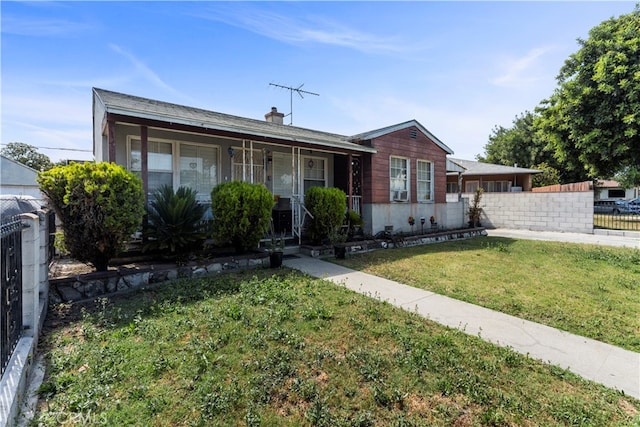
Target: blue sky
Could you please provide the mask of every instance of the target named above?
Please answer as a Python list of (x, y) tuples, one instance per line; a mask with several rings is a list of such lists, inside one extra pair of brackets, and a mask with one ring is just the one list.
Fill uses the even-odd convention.
[(261, 2), (1, 2), (1, 143), (24, 142), (39, 147), (63, 148), (68, 150), (39, 149), (53, 159), (92, 159), (92, 134), (91, 87), (95, 87), (262, 120), (273, 105), (286, 114), (290, 112), (290, 93), (268, 83), (298, 87), (321, 96), (293, 97), (293, 125), (350, 136), (415, 118), (455, 152), (455, 157), (471, 160), (482, 152), (495, 125), (510, 127), (515, 116), (534, 108), (554, 90), (559, 69), (570, 54), (578, 50), (577, 38), (587, 38), (589, 29), (610, 18), (632, 12), (635, 2)]

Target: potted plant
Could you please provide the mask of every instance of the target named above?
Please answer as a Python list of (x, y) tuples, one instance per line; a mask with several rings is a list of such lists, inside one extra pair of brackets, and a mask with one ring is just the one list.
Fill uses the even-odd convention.
[(346, 256), (346, 247), (345, 243), (348, 237), (348, 234), (342, 231), (341, 227), (339, 227), (329, 232), (329, 239), (334, 249), (334, 254), (337, 259), (344, 259)]
[(285, 243), (285, 237), (283, 232), (279, 237), (276, 236), (273, 223), (273, 219), (271, 222), (271, 239), (268, 248), (270, 259), (270, 268), (277, 268), (281, 266), (283, 258)]

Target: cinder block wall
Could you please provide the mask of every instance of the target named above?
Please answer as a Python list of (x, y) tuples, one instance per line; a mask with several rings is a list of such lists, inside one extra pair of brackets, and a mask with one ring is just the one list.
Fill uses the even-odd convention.
[[(491, 228), (501, 228), (524, 229), (538, 231), (550, 231), (584, 233), (593, 234), (593, 205), (594, 195), (592, 191), (580, 192), (534, 193), (530, 192), (514, 193), (484, 193), (481, 198), (482, 216), (481, 222), (483, 226)], [(464, 197), (469, 197), (469, 203), (473, 202), (473, 194), (465, 194)]]

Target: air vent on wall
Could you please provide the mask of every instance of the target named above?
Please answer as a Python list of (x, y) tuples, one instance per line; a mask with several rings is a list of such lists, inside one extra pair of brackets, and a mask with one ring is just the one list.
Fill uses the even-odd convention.
[(413, 139), (417, 139), (417, 131), (418, 130), (412, 129), (410, 131), (410, 138)]

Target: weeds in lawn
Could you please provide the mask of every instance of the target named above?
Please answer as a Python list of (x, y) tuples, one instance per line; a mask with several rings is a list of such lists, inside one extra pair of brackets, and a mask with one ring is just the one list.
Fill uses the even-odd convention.
[(632, 425), (637, 419), (640, 402), (580, 379), (566, 371), (542, 365), (508, 349), (499, 348), (457, 331), (440, 327), (417, 316), (334, 285), (283, 270), (275, 277), (263, 272), (195, 280), (183, 280), (108, 301), (102, 300), (84, 311), (84, 316), (64, 327), (53, 330), (42, 340), (48, 355), (48, 375), (39, 390), (42, 400), (35, 423), (45, 426), (82, 424), (89, 416), (107, 425), (307, 425), (325, 426), (522, 424), (557, 425), (574, 422), (591, 425)]

